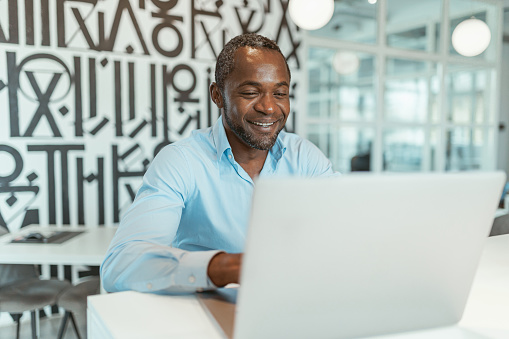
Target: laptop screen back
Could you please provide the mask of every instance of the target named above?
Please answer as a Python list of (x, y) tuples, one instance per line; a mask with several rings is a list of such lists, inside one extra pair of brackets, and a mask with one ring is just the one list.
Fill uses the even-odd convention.
[(484, 242), (489, 232), (505, 178), (503, 172), (487, 173), (376, 175), (371, 174), (353, 175), (324, 179), (259, 179), (256, 184), (244, 258), (237, 306), (234, 337), (238, 339), (255, 338), (346, 338), (393, 333), (455, 324), (461, 317)]

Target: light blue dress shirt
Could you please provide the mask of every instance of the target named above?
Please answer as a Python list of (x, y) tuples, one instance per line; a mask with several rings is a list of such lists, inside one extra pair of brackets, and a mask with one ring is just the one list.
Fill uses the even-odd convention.
[[(194, 131), (190, 137), (164, 147), (155, 158), (144, 176), (142, 185), (132, 205), (123, 217), (101, 267), (101, 275), (104, 288), (110, 292), (128, 290), (159, 293), (187, 292), (216, 287), (207, 278), (207, 269), (210, 259), (219, 252), (239, 253), (243, 251), (254, 184), (252, 179), (235, 160), (220, 117), (213, 127)], [(331, 163), (316, 146), (294, 134), (281, 131), (273, 148), (269, 151), (260, 176), (320, 176), (333, 174)]]

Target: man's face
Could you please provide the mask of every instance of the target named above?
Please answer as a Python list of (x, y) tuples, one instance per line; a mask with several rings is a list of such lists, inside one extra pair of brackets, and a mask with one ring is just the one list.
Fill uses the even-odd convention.
[(289, 93), (289, 86), (290, 80), (286, 65), (282, 55), (275, 51), (267, 49), (256, 49), (248, 47), (242, 47), (235, 52), (234, 69), (225, 81), (224, 98), (224, 118), (226, 122), (225, 128), (229, 137), (231, 143), (238, 142), (259, 150), (269, 150), (275, 144), (278, 134), (283, 128), (290, 112)]

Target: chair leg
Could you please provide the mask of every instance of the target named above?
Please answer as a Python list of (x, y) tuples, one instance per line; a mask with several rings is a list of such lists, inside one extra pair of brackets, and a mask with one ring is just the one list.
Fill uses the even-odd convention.
[(32, 339), (37, 339), (37, 335), (36, 318), (36, 312), (37, 311), (33, 310), (31, 312), (31, 321), (32, 335)]
[(71, 313), (70, 315), (71, 321), (73, 325), (75, 332), (78, 338), (79, 339), (81, 339), (80, 333), (79, 332), (78, 327), (75, 320), (74, 315)]
[(69, 311), (66, 311), (62, 320), (58, 334), (58, 339), (62, 339), (63, 337), (67, 326), (68, 320), (70, 313)]
[(20, 339), (20, 320), (19, 317), (16, 321), (17, 326), (16, 335), (16, 339)]
[(12, 318), (15, 322), (17, 327), (16, 328), (16, 339), (19, 339), (20, 337), (20, 320), (22, 316), (22, 314), (20, 313), (10, 313), (10, 314)]

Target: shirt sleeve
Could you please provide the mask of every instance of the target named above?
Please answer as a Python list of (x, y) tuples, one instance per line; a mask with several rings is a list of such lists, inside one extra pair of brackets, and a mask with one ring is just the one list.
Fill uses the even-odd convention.
[(171, 247), (177, 231), (186, 199), (194, 188), (190, 170), (184, 155), (180, 149), (172, 145), (166, 147), (156, 156), (143, 179), (143, 183), (133, 203), (122, 219), (101, 266), (101, 278), (105, 290), (111, 292), (133, 290), (143, 292), (166, 293), (192, 292), (199, 290), (216, 288), (207, 277), (208, 264), (212, 257), (221, 251), (203, 251), (193, 252)]

